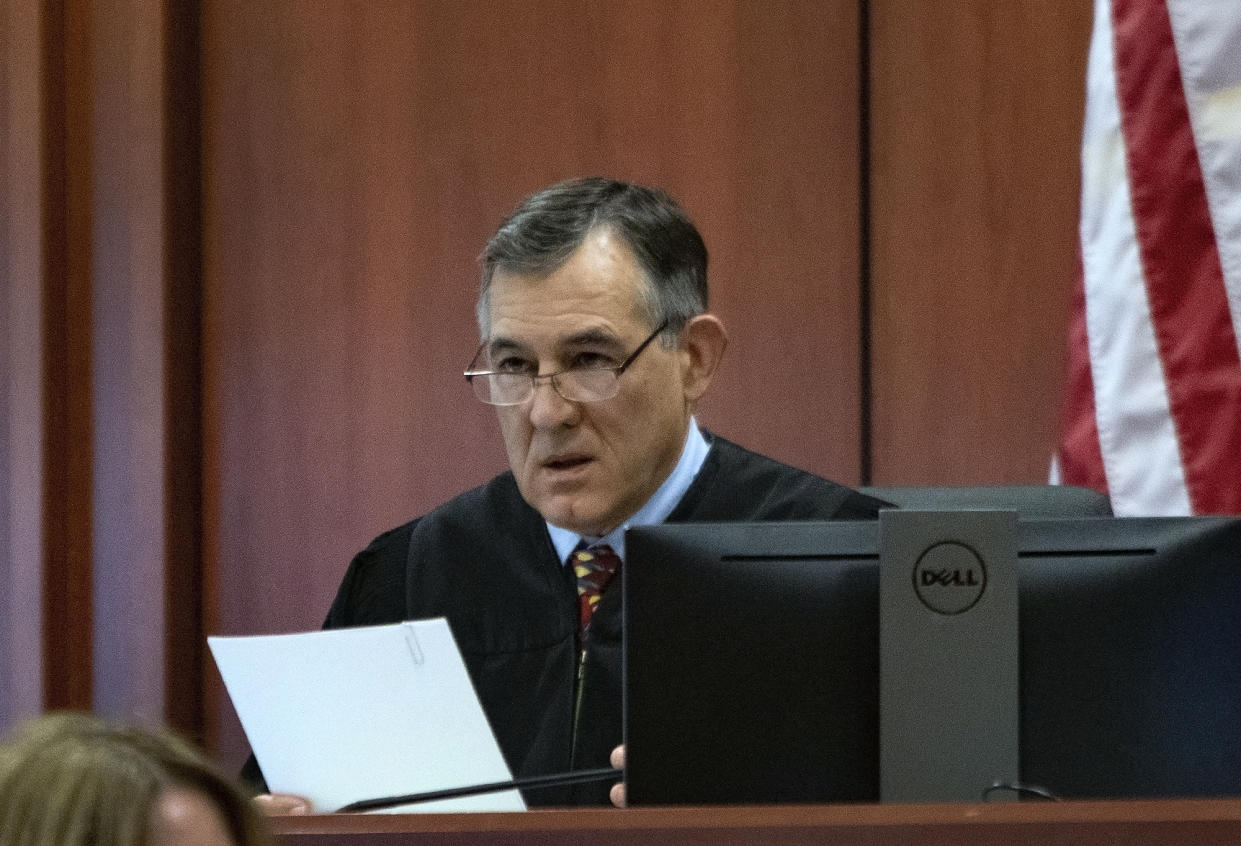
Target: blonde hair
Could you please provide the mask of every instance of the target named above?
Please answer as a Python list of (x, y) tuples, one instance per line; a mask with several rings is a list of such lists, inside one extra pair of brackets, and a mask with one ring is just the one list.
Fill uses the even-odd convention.
[(115, 724), (84, 714), (60, 713), (43, 716), (26, 724), (0, 750), (0, 846), (143, 846), (154, 805), (161, 795), (170, 788), (184, 788), (203, 794), (219, 809), (237, 846), (267, 846), (273, 842), (263, 817), (229, 780), (217, 772), (195, 748), (168, 732)]

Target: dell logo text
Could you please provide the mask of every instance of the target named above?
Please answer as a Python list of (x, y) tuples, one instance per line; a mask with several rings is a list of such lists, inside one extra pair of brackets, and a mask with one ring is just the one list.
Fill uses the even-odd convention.
[(986, 588), (986, 568), (982, 559), (974, 549), (960, 542), (945, 541), (932, 544), (918, 558), (913, 570), (913, 587), (919, 599), (926, 608), (938, 614), (955, 615), (969, 610), (980, 600)]

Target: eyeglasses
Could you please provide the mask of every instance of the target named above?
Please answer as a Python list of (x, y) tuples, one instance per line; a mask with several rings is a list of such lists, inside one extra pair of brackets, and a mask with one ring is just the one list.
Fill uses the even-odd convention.
[(474, 370), (474, 365), (484, 352), (485, 342), (479, 349), (464, 374), (479, 400), (492, 405), (503, 406), (520, 405), (532, 398), (538, 381), (546, 378), (561, 397), (572, 402), (599, 402), (616, 396), (619, 391), (619, 378), (633, 363), (648, 345), (668, 327), (668, 321), (664, 321), (618, 366), (575, 366), (553, 373), (540, 375), (519, 370)]

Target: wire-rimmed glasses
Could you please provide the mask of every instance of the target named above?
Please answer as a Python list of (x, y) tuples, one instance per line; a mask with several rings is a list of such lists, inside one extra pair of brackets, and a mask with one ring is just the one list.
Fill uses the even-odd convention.
[(480, 356), (484, 353), (486, 342), (479, 348), (464, 374), (477, 396), (482, 402), (499, 406), (521, 405), (533, 396), (537, 382), (546, 378), (561, 397), (572, 402), (599, 402), (616, 396), (619, 391), (619, 378), (634, 362), (647, 346), (667, 328), (669, 321), (663, 321), (620, 365), (603, 367), (585, 366), (568, 368), (551, 374), (538, 374), (517, 370), (483, 370), (473, 369)]

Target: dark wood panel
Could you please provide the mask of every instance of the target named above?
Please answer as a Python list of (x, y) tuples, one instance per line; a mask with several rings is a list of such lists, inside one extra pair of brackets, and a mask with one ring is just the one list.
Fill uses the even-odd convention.
[(42, 34), (42, 258), (43, 454), (42, 483), (43, 658), (44, 704), (50, 708), (91, 708), (93, 689), (93, 643), (92, 543), (93, 539), (91, 345), (93, 335), (90, 257), (92, 243), (90, 102), (86, 92), (90, 85), (88, 15), (79, 3), (50, 2), (43, 7)]
[(874, 482), (880, 484), (1039, 482), (1045, 479), (1054, 444), (1070, 286), (1075, 261), (1079, 159), (1086, 50), (1092, 11), (1089, 3), (1045, 3), (1036, 1), (949, 0), (928, 4), (875, 0), (869, 4), (872, 27), (872, 200), (874, 409)]
[(203, 680), (206, 650), (203, 614), (201, 343), (202, 339), (201, 154), (199, 27), (200, 7), (196, 1), (166, 4), (163, 22), (163, 78), (161, 111), (163, 136), (162, 205), (163, 408), (162, 413), (166, 459), (162, 468), (164, 586), (164, 714), (168, 723), (200, 743), (203, 739)]
[[(491, 2), (323, 4), (310, 16), (301, 3), (210, 3), (204, 8), (204, 496), (210, 631), (250, 632), (318, 626), (349, 556), (376, 534), (506, 467), (492, 413), (472, 400), (459, 374), (474, 348), (475, 256), (502, 215), (527, 192), (566, 176), (600, 172), (662, 185), (683, 201), (703, 230), (713, 254), (714, 305), (731, 327), (735, 341), (702, 419), (721, 433), (847, 482), (858, 477), (857, 380), (856, 3), (682, 3)], [(224, 708), (222, 749), (235, 750), (239, 741)]]

